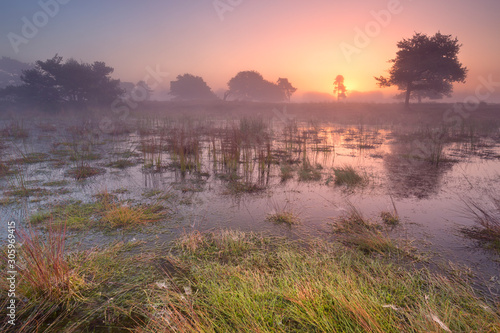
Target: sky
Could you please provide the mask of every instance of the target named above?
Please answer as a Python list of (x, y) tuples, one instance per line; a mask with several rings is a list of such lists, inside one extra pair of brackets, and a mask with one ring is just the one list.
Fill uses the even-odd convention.
[[(3, 0), (0, 4), (0, 55), (27, 62), (52, 58), (55, 54), (85, 62), (103, 61), (115, 69), (113, 77), (126, 81), (136, 82), (146, 78), (159, 90), (168, 90), (169, 84), (178, 75), (188, 73), (202, 77), (215, 92), (227, 89), (227, 82), (241, 70), (257, 70), (266, 80), (275, 81), (280, 77), (286, 77), (297, 89), (295, 100), (326, 98), (332, 95), (333, 81), (337, 75), (344, 75), (349, 97), (361, 99), (391, 98), (397, 91), (392, 88), (378, 88), (373, 76), (386, 75), (390, 65), (387, 61), (395, 57), (397, 42), (418, 32), (432, 35), (439, 32), (457, 37), (462, 46), (458, 58), (469, 70), (466, 84), (454, 84), (454, 99), (460, 101), (478, 96), (487, 101), (500, 102), (500, 40), (497, 35), (500, 30), (500, 0), (466, 0), (361, 0), (357, 1), (281, 0), (149, 0), (144, 1), (122, 0), (39, 0)], [(152, 71), (161, 72), (161, 75), (151, 75)]]

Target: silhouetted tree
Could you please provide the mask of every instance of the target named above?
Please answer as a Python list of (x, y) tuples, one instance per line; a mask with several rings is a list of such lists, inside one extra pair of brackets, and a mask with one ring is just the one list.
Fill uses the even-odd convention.
[(291, 83), (289, 82), (287, 78), (280, 78), (277, 80), (277, 84), (279, 88), (283, 91), (287, 100), (290, 101), (292, 95), (296, 92), (297, 88), (293, 87)]
[(63, 63), (63, 58), (57, 55), (45, 61), (37, 61), (34, 68), (23, 71), (21, 78), (22, 84), (18, 86), (9, 86), (0, 92), (0, 97), (7, 98), (15, 102), (23, 101), (43, 109), (57, 109), (63, 106), (83, 108), (110, 104), (124, 92), (119, 86), (119, 80), (112, 80), (109, 75), (113, 72), (113, 68), (106, 66), (104, 62), (96, 62), (92, 64), (80, 63), (72, 58)]
[(418, 98), (427, 97), (440, 98), (451, 95), (453, 89), (452, 82), (465, 82), (467, 70), (458, 60), (457, 55), (461, 46), (456, 38), (454, 40), (451, 35), (444, 35), (438, 32), (434, 36), (430, 37), (425, 34), (417, 33), (410, 39), (404, 39), (397, 43), (398, 50), (396, 54), (396, 58), (389, 61), (393, 64), (390, 70), (388, 79), (382, 76), (376, 78), (380, 87), (397, 86), (399, 90), (405, 91), (405, 106), (408, 107), (412, 94)]
[(334, 89), (333, 93), (337, 95), (337, 102), (339, 101), (340, 97), (345, 98), (346, 98), (346, 94), (347, 90), (344, 84), (344, 77), (341, 75), (337, 75), (333, 84), (334, 85)]
[(170, 81), (170, 94), (174, 96), (177, 100), (212, 100), (217, 98), (217, 97), (203, 79), (200, 77), (189, 74), (185, 74), (183, 75), (178, 75), (175, 81)]
[(231, 95), (238, 99), (246, 100), (263, 101), (273, 102), (282, 101), (286, 99), (285, 91), (281, 89), (278, 85), (263, 78), (261, 74), (255, 71), (244, 71), (240, 72), (228, 82), (229, 91), (225, 95), (225, 99)]

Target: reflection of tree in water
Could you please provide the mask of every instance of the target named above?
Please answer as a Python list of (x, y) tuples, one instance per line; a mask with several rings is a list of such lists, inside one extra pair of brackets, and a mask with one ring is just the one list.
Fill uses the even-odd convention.
[(388, 188), (392, 195), (402, 198), (415, 197), (422, 199), (430, 197), (438, 193), (441, 185), (442, 176), (447, 172), (451, 170), (452, 164), (451, 162), (440, 163), (438, 167), (424, 159), (419, 159), (411, 155), (411, 144), (394, 144), (391, 149), (391, 153), (386, 155), (384, 159), (384, 163), (387, 173)]

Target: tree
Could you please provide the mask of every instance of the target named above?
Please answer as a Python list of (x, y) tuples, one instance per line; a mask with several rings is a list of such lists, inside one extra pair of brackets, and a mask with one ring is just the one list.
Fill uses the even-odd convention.
[(233, 96), (238, 99), (256, 101), (262, 101), (273, 102), (282, 101), (287, 98), (285, 92), (278, 84), (265, 80), (260, 73), (253, 71), (244, 71), (240, 72), (228, 82), (229, 89), (225, 94), (225, 99), (230, 96)]
[(337, 75), (333, 84), (334, 85), (334, 89), (333, 93), (337, 95), (337, 102), (339, 101), (340, 97), (345, 98), (346, 98), (346, 94), (347, 90), (344, 84), (344, 77), (341, 75)]
[(175, 81), (170, 81), (170, 94), (174, 96), (177, 100), (212, 100), (218, 97), (213, 93), (211, 89), (201, 77), (196, 76), (189, 74), (185, 74), (183, 75), (178, 75)]
[(457, 56), (461, 47), (457, 38), (454, 38), (450, 35), (444, 35), (439, 32), (430, 37), (425, 34), (417, 33), (410, 39), (404, 39), (397, 43), (398, 50), (396, 54), (396, 58), (388, 61), (393, 64), (389, 71), (389, 77), (375, 77), (380, 87), (396, 86), (401, 90), (405, 92), (405, 106), (408, 107), (410, 98), (421, 98), (431, 97), (434, 99), (446, 96), (450, 97), (453, 90), (453, 82), (465, 82), (467, 70), (458, 60)]
[(289, 82), (287, 78), (278, 78), (277, 83), (278, 87), (284, 92), (286, 98), (290, 103), (291, 96), (296, 92), (297, 88), (293, 87), (291, 83)]
[(96, 62), (92, 64), (80, 63), (73, 59), (69, 59), (64, 63), (62, 57), (57, 55), (45, 61), (37, 61), (34, 68), (23, 71), (21, 78), (22, 84), (18, 86), (9, 86), (0, 92), (0, 97), (7, 98), (11, 101), (27, 103), (46, 110), (53, 110), (65, 106), (84, 108), (91, 106), (111, 105), (112, 101), (124, 92), (119, 86), (119, 80), (111, 79), (109, 75), (113, 72), (113, 68), (109, 67), (103, 62)]

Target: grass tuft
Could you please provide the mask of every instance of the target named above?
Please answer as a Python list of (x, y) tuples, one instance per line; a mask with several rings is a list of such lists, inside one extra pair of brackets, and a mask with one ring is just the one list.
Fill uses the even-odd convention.
[(298, 171), (299, 180), (304, 181), (317, 181), (321, 179), (322, 177), (321, 171), (321, 167), (319, 165), (315, 167), (310, 164), (309, 159), (305, 158), (302, 163), (301, 167)]
[(341, 185), (354, 186), (362, 184), (367, 181), (366, 176), (361, 175), (351, 166), (344, 166), (342, 167), (333, 169), (335, 177), (335, 182), (334, 180), (335, 185)]
[(293, 174), (294, 170), (292, 166), (289, 164), (285, 164), (280, 167), (280, 177), (282, 182), (284, 182), (292, 178), (293, 178)]
[(489, 207), (487, 207), (488, 203), (481, 204), (472, 200), (464, 201), (467, 214), (475, 221), (477, 225), (469, 228), (462, 228), (462, 232), (466, 235), (476, 240), (484, 242), (486, 246), (500, 252), (500, 200), (494, 197), (490, 197)]
[(69, 266), (64, 255), (66, 230), (63, 225), (58, 228), (49, 228), (45, 236), (35, 233), (32, 229), (19, 231), (20, 241), (23, 244), (18, 253), (18, 264), (17, 269), (21, 278), (19, 282), (19, 292), (24, 296), (30, 299), (46, 299), (56, 303), (61, 302), (66, 303), (74, 300), (80, 297), (79, 291), (85, 283), (75, 270)]
[(142, 225), (161, 220), (165, 215), (162, 213), (163, 207), (159, 206), (151, 205), (136, 206), (132, 207), (118, 203), (114, 203), (106, 207), (102, 217), (102, 222), (109, 224), (109, 226), (113, 228), (120, 227), (133, 227), (138, 225)]
[(291, 225), (298, 224), (300, 221), (296, 215), (293, 212), (287, 211), (283, 212), (279, 212), (272, 214), (268, 215), (266, 219), (269, 221), (280, 224), (284, 223), (285, 224)]
[(360, 211), (351, 204), (349, 202), (349, 212), (345, 215), (337, 219), (334, 225), (334, 231), (337, 233), (342, 235), (342, 239), (345, 244), (353, 246), (367, 253), (377, 252), (378, 253), (399, 252), (398, 248), (390, 238), (382, 233), (380, 225), (376, 224), (368, 219), (364, 218)]
[(105, 170), (101, 168), (92, 167), (87, 165), (81, 165), (83, 166), (78, 166), (70, 169), (67, 171), (67, 175), (77, 180), (81, 180), (98, 175), (104, 174)]
[(298, 215), (294, 211), (294, 210), (289, 207), (289, 201), (286, 201), (284, 205), (282, 206), (277, 202), (271, 199), (271, 203), (273, 208), (272, 213), (268, 214), (266, 220), (274, 223), (279, 224), (295, 225), (300, 223), (300, 219)]

